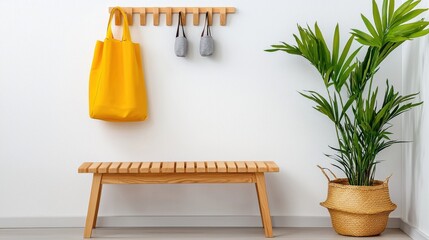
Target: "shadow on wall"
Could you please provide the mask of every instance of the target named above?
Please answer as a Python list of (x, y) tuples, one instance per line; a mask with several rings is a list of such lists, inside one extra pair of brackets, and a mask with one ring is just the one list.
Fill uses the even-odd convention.
[[(112, 122), (96, 120), (91, 119), (97, 131), (97, 135), (96, 139), (100, 138), (98, 142), (93, 144), (95, 144), (94, 153), (97, 161), (102, 161), (102, 158), (109, 158), (109, 161), (121, 161), (121, 159), (127, 159), (130, 161), (142, 161), (142, 154), (150, 147), (147, 143), (147, 139), (155, 139), (152, 141), (157, 141), (150, 129), (154, 126), (154, 121), (149, 118), (142, 122)], [(106, 151), (102, 149), (107, 148)]]
[(405, 185), (404, 194), (405, 198), (404, 205), (404, 220), (410, 224), (419, 227), (421, 216), (424, 199), (427, 198), (422, 190), (423, 186), (427, 184), (428, 179), (425, 179), (424, 164), (425, 159), (426, 131), (427, 126), (426, 113), (429, 108), (429, 99), (427, 99), (427, 92), (429, 77), (429, 68), (425, 67), (429, 53), (429, 37), (413, 41), (409, 43), (408, 51), (404, 51), (404, 65), (403, 90), (404, 94), (420, 92), (419, 97), (420, 101), (424, 101), (423, 105), (409, 112), (404, 116), (403, 129), (403, 139), (411, 142), (405, 143), (403, 148), (404, 164), (404, 181)]
[(122, 137), (127, 139), (130, 138), (135, 138), (136, 135), (144, 135), (148, 128), (150, 128), (152, 124), (153, 126), (153, 121), (150, 119), (146, 119), (145, 121), (139, 122), (116, 122), (100, 121), (102, 128), (106, 129), (111, 135), (111, 137), (116, 137), (114, 138)]

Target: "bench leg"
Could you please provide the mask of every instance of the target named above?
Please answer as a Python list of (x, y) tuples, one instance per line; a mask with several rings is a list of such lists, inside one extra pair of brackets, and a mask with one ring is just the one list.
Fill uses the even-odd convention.
[(94, 173), (89, 204), (88, 209), (85, 227), (84, 232), (84, 238), (90, 238), (92, 233), (92, 229), (95, 227), (98, 210), (99, 202), (100, 202), (102, 183), (101, 185), (102, 174), (96, 173)]
[(93, 224), (93, 228), (96, 228), (97, 221), (98, 217), (98, 213), (100, 202), (102, 189), (103, 185), (101, 183), (100, 185), (98, 195), (98, 200), (97, 200), (95, 212), (94, 217)]
[(256, 179), (256, 184), (255, 182), (258, 197), (260, 212), (261, 212), (262, 224), (264, 228), (265, 233), (265, 237), (269, 238), (273, 237), (272, 228), (271, 218), (270, 213), (266, 191), (266, 187), (264, 173), (255, 173)]

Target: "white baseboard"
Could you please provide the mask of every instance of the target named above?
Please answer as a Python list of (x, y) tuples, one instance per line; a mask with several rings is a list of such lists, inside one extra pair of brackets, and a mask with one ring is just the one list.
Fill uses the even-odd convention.
[(414, 240), (429, 240), (429, 236), (423, 233), (415, 227), (412, 226), (405, 222), (401, 221), (400, 225), (400, 229), (404, 232)]
[[(98, 218), (97, 226), (102, 227), (261, 227), (261, 220), (260, 216), (250, 216), (246, 215), (244, 216), (102, 216)], [(72, 227), (83, 227), (85, 222), (85, 217), (21, 217), (19, 218), (0, 218), (0, 228), (27, 228)], [(276, 227), (331, 227), (330, 217), (293, 216), (272, 216), (273, 226)], [(398, 218), (389, 218), (388, 228), (399, 228), (403, 222)]]

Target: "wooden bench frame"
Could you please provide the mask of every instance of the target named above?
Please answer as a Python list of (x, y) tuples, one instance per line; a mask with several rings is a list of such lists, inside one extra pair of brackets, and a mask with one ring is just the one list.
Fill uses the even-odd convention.
[(264, 172), (278, 172), (280, 168), (273, 162), (180, 162), (158, 163), (146, 162), (124, 163), (118, 162), (114, 163), (86, 162), (79, 167), (78, 173), (93, 173), (93, 178), (88, 210), (84, 232), (84, 238), (90, 238), (92, 234), (92, 230), (96, 227), (97, 219), (103, 184), (153, 184), (204, 183), (255, 183), (256, 189), (262, 221), (266, 237), (272, 237), (272, 226), (267, 194)]

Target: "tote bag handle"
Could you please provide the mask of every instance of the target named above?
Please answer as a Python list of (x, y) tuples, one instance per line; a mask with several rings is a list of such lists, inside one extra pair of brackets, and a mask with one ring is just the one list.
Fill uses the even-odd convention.
[(112, 32), (111, 25), (112, 19), (115, 13), (115, 11), (119, 11), (123, 20), (124, 24), (123, 23), (123, 28), (122, 41), (131, 41), (131, 37), (130, 35), (128, 21), (126, 13), (124, 12), (122, 8), (118, 7), (115, 7), (111, 9), (110, 16), (108, 24), (106, 38), (108, 39), (112, 39), (114, 38)]
[(207, 36), (211, 36), (210, 25), (209, 27), (208, 18), (209, 12), (206, 12), (205, 17), (205, 21), (203, 31), (201, 35), (201, 37), (203, 37), (206, 29), (206, 25), (207, 27), (207, 33), (206, 31)]
[(179, 37), (180, 33), (179, 35), (179, 28), (181, 27), (182, 29), (183, 37), (187, 38), (186, 37), (184, 30), (183, 22), (181, 21), (182, 19), (182, 13), (180, 10), (179, 14), (179, 18), (177, 28), (176, 34), (176, 38)]

